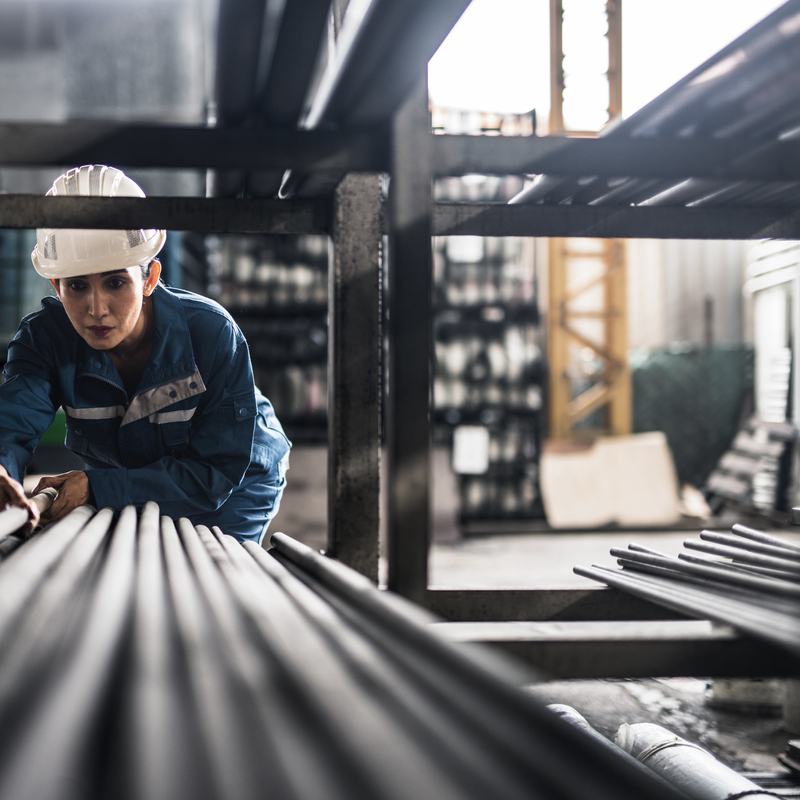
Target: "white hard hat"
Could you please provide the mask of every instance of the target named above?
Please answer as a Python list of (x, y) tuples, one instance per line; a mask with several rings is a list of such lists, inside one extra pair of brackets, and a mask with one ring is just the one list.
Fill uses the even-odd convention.
[[(33, 265), (38, 273), (47, 279), (59, 279), (126, 268), (149, 263), (161, 250), (166, 240), (166, 231), (153, 229), (113, 230), (63, 229), (37, 228), (37, 243), (31, 254)], [(47, 196), (77, 195), (115, 197), (144, 197), (145, 193), (136, 183), (116, 168), (100, 165), (87, 165), (69, 171), (56, 179)]]

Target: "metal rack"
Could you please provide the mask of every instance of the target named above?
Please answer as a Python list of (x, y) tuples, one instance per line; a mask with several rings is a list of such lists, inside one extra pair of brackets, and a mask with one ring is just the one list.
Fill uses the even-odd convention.
[[(302, 0), (285, 3), (284, 19), (266, 78), (254, 79), (258, 58), (243, 67), (220, 57), (220, 93), (242, 69), (253, 70), (252, 92), (240, 102), (238, 117), (221, 116), (225, 128), (67, 122), (60, 125), (0, 125), (0, 163), (15, 166), (71, 165), (95, 161), (123, 166), (189, 167), (281, 177), (285, 199), (220, 197), (123, 199), (0, 195), (0, 227), (150, 227), (209, 232), (312, 233), (332, 236), (333, 254), (329, 285), (330, 553), (375, 579), (378, 553), (380, 375), (379, 255), (382, 238), (388, 234), (388, 393), (386, 406), (389, 588), (452, 620), (581, 622), (664, 618), (659, 609), (609, 590), (452, 592), (428, 588), (432, 280), (431, 235), (570, 236), (613, 238), (800, 238), (798, 195), (789, 190), (771, 195), (779, 205), (763, 204), (764, 194), (739, 193), (736, 205), (686, 204), (689, 195), (672, 194), (673, 205), (548, 204), (549, 194), (532, 203), (434, 203), (430, 194), (432, 177), (472, 173), (558, 176), (559, 187), (584, 177), (646, 181), (663, 188), (703, 179), (725, 187), (751, 182), (762, 186), (800, 182), (800, 142), (773, 129), (765, 139), (737, 134), (717, 139), (702, 127), (694, 137), (680, 137), (680, 128), (658, 136), (617, 134), (596, 139), (432, 135), (423, 76), (427, 61), (468, 3), (464, 0), (403, 3), (374, 0), (364, 15), (347, 17), (339, 33), (340, 47), (327, 62), (306, 113), (281, 119), (282, 128), (257, 125), (258, 98), (269, 96), (270, 79), (290, 69), (296, 51), (320, 41), (320, 29), (294, 19)], [(599, 641), (613, 657), (613, 674), (719, 674), (745, 664), (748, 675), (785, 673), (797, 665), (765, 645), (736, 638), (737, 659), (721, 657), (718, 636), (694, 637), (674, 631), (658, 642), (653, 625), (623, 644)], [(525, 651), (534, 661), (548, 651), (554, 673), (571, 663), (572, 676), (597, 674), (590, 634), (578, 626), (545, 647), (535, 641)], [(757, 27), (768, 38), (783, 30), (788, 54), (800, 54), (800, 0), (793, 0)], [(769, 108), (789, 125), (796, 98), (790, 58), (784, 83), (772, 77), (777, 101)], [(653, 112), (698, 108), (677, 101), (696, 86), (687, 78)], [(232, 55), (240, 43), (235, 35), (222, 33), (219, 53)], [(391, 174), (388, 205), (381, 204), (379, 172)], [(305, 85), (286, 89), (301, 106), (312, 77)], [(746, 58), (730, 67), (730, 76), (751, 66)]]

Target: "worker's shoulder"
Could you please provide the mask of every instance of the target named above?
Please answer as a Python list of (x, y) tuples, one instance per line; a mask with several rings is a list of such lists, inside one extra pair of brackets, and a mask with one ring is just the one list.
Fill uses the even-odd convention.
[(40, 331), (47, 331), (52, 333), (54, 328), (67, 332), (75, 332), (60, 302), (56, 297), (47, 296), (41, 299), (41, 309), (28, 314), (21, 320), (19, 328), (18, 335), (28, 331), (33, 335)]
[(180, 302), (190, 328), (196, 325), (206, 326), (208, 330), (218, 332), (227, 328), (232, 329), (237, 335), (241, 335), (238, 325), (228, 311), (216, 301), (202, 295), (191, 292), (187, 290), (169, 287), (168, 291)]

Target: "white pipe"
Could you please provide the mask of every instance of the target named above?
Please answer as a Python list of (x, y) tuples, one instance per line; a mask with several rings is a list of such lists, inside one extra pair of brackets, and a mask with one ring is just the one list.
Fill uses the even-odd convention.
[(764, 790), (720, 762), (710, 753), (702, 748), (677, 736), (661, 726), (649, 723), (622, 724), (615, 738), (616, 744), (694, 800), (719, 800), (746, 795), (747, 800), (764, 800), (781, 796)]

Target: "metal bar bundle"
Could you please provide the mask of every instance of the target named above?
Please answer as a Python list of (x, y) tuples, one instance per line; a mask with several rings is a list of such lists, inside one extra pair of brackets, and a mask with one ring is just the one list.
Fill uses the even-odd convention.
[(609, 552), (618, 559), (621, 571), (595, 565), (590, 568), (576, 566), (573, 572), (631, 593), (692, 617), (711, 620), (730, 625), (743, 632), (781, 646), (796, 656), (800, 656), (800, 554), (796, 545), (738, 524), (733, 526), (733, 536), (704, 530), (699, 540), (688, 540), (683, 543), (686, 548), (727, 559), (723, 560), (700, 557), (682, 552), (675, 558), (632, 543), (627, 550), (614, 548)]
[[(800, 62), (800, 1), (790, 0), (632, 116), (602, 132), (608, 139), (633, 140), (638, 138), (695, 139), (709, 143), (717, 141), (740, 149), (732, 159), (742, 166), (763, 159), (775, 145), (798, 137), (800, 84), (797, 78), (797, 67)], [(581, 181), (553, 171), (538, 175), (535, 182), (510, 201), (516, 203), (570, 203), (574, 205), (701, 206), (725, 205), (768, 206), (795, 205), (800, 194), (800, 184), (785, 173), (766, 181), (743, 178), (732, 180), (691, 171), (680, 179), (666, 180), (626, 171), (613, 178), (599, 177), (589, 171)]]
[(353, 571), (279, 534), (272, 538), (276, 548), (269, 552), (250, 542), (243, 546), (222, 532), (159, 516), (157, 504), (147, 503), (140, 514), (128, 506), (116, 519), (111, 511), (80, 508), (26, 541), (0, 563), (0, 794), (22, 800), (76, 800), (80, 798), (177, 798), (240, 800), (265, 797), (296, 800), (516, 798), (677, 798), (681, 796), (539, 704), (516, 685), (532, 678), (492, 655), (447, 642), (428, 629), (428, 612), (377, 588)]

